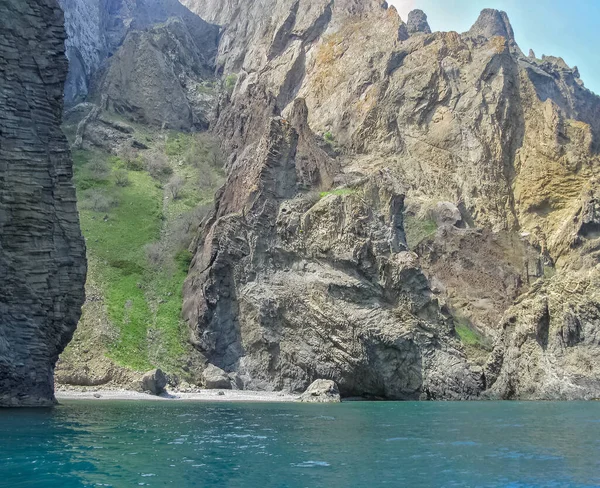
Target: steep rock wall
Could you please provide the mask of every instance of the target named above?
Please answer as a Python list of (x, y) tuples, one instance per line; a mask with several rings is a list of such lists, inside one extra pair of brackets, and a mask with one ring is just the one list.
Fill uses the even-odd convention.
[(67, 73), (67, 63), (64, 51), (65, 35), (62, 12), (55, 0), (4, 0), (0, 5), (0, 272), (3, 281), (0, 290), (0, 406), (44, 406), (54, 404), (53, 371), (58, 357), (71, 338), (78, 322), (84, 297), (84, 285), (86, 270), (85, 245), (80, 232), (72, 175), (72, 164), (66, 140), (60, 129), (63, 105), (63, 89)]
[(190, 36), (194, 39), (199, 51), (211, 61), (216, 52), (219, 29), (215, 26), (210, 26), (191, 12), (176, 0), (59, 0), (65, 13), (65, 23), (68, 36), (66, 43), (69, 62), (69, 72), (65, 89), (65, 99), (68, 106), (83, 101), (93, 90), (95, 83), (95, 76), (104, 65), (107, 59), (115, 54), (123, 43), (128, 33), (134, 31), (142, 31), (156, 24), (160, 24), (175, 17), (185, 24)]
[[(595, 193), (600, 162), (598, 155), (600, 99), (584, 87), (576, 68), (569, 68), (561, 58), (524, 56), (517, 45), (506, 13), (486, 9), (468, 33), (431, 33), (423, 13), (412, 13), (408, 26), (383, 2), (261, 0), (253, 3), (186, 0), (186, 5), (224, 27), (217, 63), (225, 73), (237, 72), (236, 90), (222, 103), (215, 129), (222, 137), (230, 154), (230, 176), (218, 203), (216, 227), (229, 215), (250, 210), (244, 206), (260, 178), (239, 173), (248, 162), (272, 117), (288, 118), (298, 96), (306, 100), (308, 125), (341, 169), (332, 179), (316, 179), (295, 189), (301, 194), (309, 188), (326, 190), (339, 184), (344, 191), (352, 181), (388, 172), (406, 196), (406, 208), (435, 206), (449, 201), (459, 214), (457, 221), (437, 228), (434, 245), (418, 249), (419, 263), (433, 284), (439, 300), (467, 318), (475, 328), (496, 342), (485, 377), (492, 396), (546, 398), (558, 393), (569, 399), (597, 397), (600, 365), (594, 358), (594, 341), (598, 313), (591, 284), (581, 299), (567, 298), (548, 306), (548, 315), (530, 317), (518, 307), (528, 292), (539, 302), (566, 283), (586, 283), (599, 265)], [(198, 346), (205, 351), (208, 344), (197, 338), (206, 332), (228, 342), (229, 333), (254, 314), (237, 306), (221, 319), (186, 309)], [(557, 338), (556, 347), (534, 346), (535, 335), (517, 334), (507, 322), (529, 330), (536, 323), (553, 337), (563, 337), (562, 326), (584, 330), (591, 342), (569, 340), (569, 349)], [(201, 258), (220, 236), (208, 231), (201, 236), (190, 283), (199, 278), (193, 271), (216, 272), (221, 262)], [(219, 294), (208, 299), (201, 285), (186, 288), (186, 303), (206, 301), (219, 309)], [(238, 363), (208, 354), (225, 368), (240, 369), (248, 349), (237, 347)], [(270, 366), (267, 385), (281, 385), (280, 376), (292, 373), (281, 366)], [(234, 272), (227, 284), (227, 297), (247, 288)], [(333, 221), (327, 231), (333, 243), (341, 234)], [(569, 369), (576, 357), (588, 367)], [(522, 357), (532, 357), (531, 368), (525, 369)], [(477, 289), (459, 283), (477, 279)], [(401, 328), (407, 322), (401, 317), (394, 325)], [(272, 11), (269, 21), (257, 14)], [(569, 306), (582, 311), (566, 313)], [(517, 373), (525, 377), (511, 383)]]

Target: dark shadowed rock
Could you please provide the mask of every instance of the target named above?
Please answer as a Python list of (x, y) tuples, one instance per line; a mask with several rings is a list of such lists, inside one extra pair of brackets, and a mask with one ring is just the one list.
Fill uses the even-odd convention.
[(96, 75), (102, 67), (104, 62), (116, 53), (128, 34), (133, 31), (143, 31), (156, 24), (161, 24), (172, 18), (177, 18), (187, 26), (189, 33), (195, 40), (199, 51), (211, 52), (210, 57), (215, 57), (219, 29), (215, 26), (209, 26), (201, 19), (175, 0), (58, 0), (65, 13), (65, 21), (68, 38), (66, 42), (68, 59), (70, 63), (68, 77), (65, 89), (65, 97), (67, 105), (73, 105), (83, 100), (90, 93)]
[(162, 370), (156, 369), (145, 373), (141, 380), (141, 388), (143, 391), (147, 391), (155, 395), (159, 395), (164, 392), (168, 382), (166, 377)]
[(417, 9), (412, 11), (408, 14), (407, 29), (409, 34), (413, 34), (422, 33), (430, 34), (431, 30), (427, 19), (427, 15), (421, 10)]
[[(134, 121), (177, 130), (206, 129), (213, 110), (214, 96), (209, 88), (200, 86), (203, 81), (212, 78), (214, 53), (219, 29), (197, 18), (197, 23), (186, 22), (179, 18), (172, 18), (161, 24), (152, 26), (143, 31), (131, 30), (112, 59), (94, 95), (103, 97), (106, 101), (104, 108), (118, 113)], [(212, 34), (207, 43), (205, 31)]]
[(80, 231), (72, 175), (72, 164), (66, 140), (60, 129), (63, 106), (63, 89), (67, 71), (67, 63), (64, 51), (65, 34), (62, 13), (56, 0), (1, 0), (0, 5), (0, 275), (2, 282), (0, 288), (0, 406), (48, 406), (54, 403), (54, 368), (60, 354), (71, 339), (81, 313), (86, 272), (85, 247)]
[(300, 402), (311, 403), (337, 403), (341, 402), (339, 390), (335, 382), (330, 380), (319, 379), (314, 381), (300, 397)]

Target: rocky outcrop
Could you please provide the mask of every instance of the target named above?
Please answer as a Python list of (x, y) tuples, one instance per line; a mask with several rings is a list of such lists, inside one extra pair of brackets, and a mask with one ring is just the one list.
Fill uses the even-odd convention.
[(221, 369), (211, 364), (208, 364), (203, 373), (204, 384), (205, 388), (210, 389), (231, 389), (231, 381), (227, 373)]
[[(598, 315), (593, 282), (600, 261), (597, 182), (600, 159), (600, 99), (586, 89), (577, 71), (560, 58), (522, 54), (506, 13), (485, 9), (468, 32), (431, 32), (423, 11), (412, 11), (405, 25), (394, 9), (381, 0), (181, 0), (213, 26), (168, 1), (115, 2), (103, 30), (102, 72), (92, 96), (100, 107), (81, 132), (84, 147), (118, 147), (131, 143), (130, 136), (107, 123), (100, 110), (113, 110), (137, 122), (184, 130), (209, 127), (222, 139), (229, 179), (218, 195), (215, 211), (201, 229), (192, 250), (195, 256), (184, 294), (184, 313), (190, 324), (192, 341), (211, 363), (206, 373), (233, 387), (301, 392), (318, 377), (335, 379), (343, 395), (366, 395), (387, 398), (475, 398), (485, 389), (491, 398), (595, 398), (600, 366), (593, 358)], [(79, 34), (81, 59), (92, 59), (90, 43)]]
[(64, 49), (65, 36), (62, 12), (55, 0), (4, 0), (0, 5), (0, 272), (3, 281), (0, 290), (0, 406), (46, 406), (54, 404), (54, 367), (59, 355), (72, 337), (81, 312), (86, 271), (84, 242), (80, 232), (72, 176), (72, 164), (66, 140), (60, 129), (63, 105), (62, 93), (68, 69)]
[(143, 31), (130, 31), (123, 44), (112, 58), (97, 90), (103, 100), (103, 108), (120, 114), (136, 122), (177, 130), (206, 129), (215, 109), (216, 98), (213, 83), (212, 64), (216, 48), (217, 30), (213, 28), (215, 35), (207, 44), (202, 26), (195, 26), (195, 31), (189, 24), (178, 18), (171, 18), (166, 22)]
[(297, 98), (287, 118), (273, 117), (267, 119), (264, 136), (234, 163), (214, 215), (207, 225), (185, 287), (184, 312), (193, 329), (192, 343), (214, 364), (226, 371), (238, 373), (245, 389), (304, 391), (316, 378), (332, 377), (343, 395), (372, 396), (399, 399), (438, 398), (472, 398), (481, 390), (481, 371), (471, 371), (453, 336), (451, 321), (438, 307), (413, 256), (407, 250), (402, 226), (403, 196), (393, 176), (384, 172), (372, 177), (360, 177), (341, 190), (321, 195), (303, 192), (311, 183), (311, 167), (328, 173), (336, 164), (318, 145), (306, 122), (307, 111), (303, 101)]
[[(517, 45), (506, 13), (486, 9), (468, 33), (428, 33), (424, 14), (414, 11), (407, 26), (381, 2), (264, 0), (257, 2), (186, 2), (188, 6), (224, 28), (216, 65), (226, 73), (237, 72), (236, 86), (220, 107), (214, 129), (225, 140), (230, 172), (213, 217), (199, 236), (197, 253), (184, 296), (195, 345), (226, 371), (239, 371), (247, 387), (300, 391), (318, 377), (334, 378), (343, 394), (369, 394), (392, 398), (466, 398), (485, 387), (493, 397), (549, 397), (559, 391), (579, 392), (566, 397), (594, 397), (600, 364), (591, 360), (589, 368), (570, 371), (566, 359), (594, 354), (577, 338), (594, 336), (596, 317), (593, 295), (582, 295), (583, 314), (553, 311), (529, 317), (519, 306), (524, 296), (543, 303), (546, 291), (580, 278), (578, 273), (598, 267), (595, 187), (599, 167), (600, 99), (583, 87), (577, 68), (570, 68), (562, 59), (525, 57)], [(464, 319), (495, 347), (484, 373), (467, 363), (455, 338), (453, 324)], [(416, 228), (438, 228), (407, 250), (404, 213)], [(512, 334), (517, 328), (548, 330), (548, 345), (556, 338), (556, 347), (535, 348), (531, 334)], [(306, 101), (304, 130), (294, 119), (300, 98)], [(580, 302), (564, 297), (557, 309)], [(266, 10), (273, 13), (270, 23), (257, 13)], [(437, 374), (455, 360), (456, 369)], [(382, 235), (388, 236), (389, 247), (379, 245)], [(305, 161), (312, 161), (310, 173), (303, 170)], [(393, 212), (383, 201), (398, 204)]]
[(544, 400), (554, 399), (571, 400), (587, 400), (600, 398), (600, 377), (597, 372), (598, 366), (600, 319), (600, 268), (596, 263), (595, 267), (573, 273), (558, 274), (545, 282), (540, 282), (508, 309), (501, 323), (502, 330), (486, 366), (486, 375), (491, 385), (488, 396), (509, 399), (518, 398)]
[(506, 13), (504, 12), (492, 9), (484, 9), (476, 22), (468, 32), (469, 36), (482, 36), (488, 39), (499, 36), (504, 38), (510, 41), (514, 41), (514, 32)]
[[(216, 55), (219, 32), (219, 28), (208, 24), (175, 0), (60, 0), (65, 16), (68, 38), (66, 43), (69, 62), (69, 74), (65, 89), (66, 105), (74, 105), (87, 99), (95, 93), (98, 99), (98, 74), (114, 63), (113, 56), (118, 53), (119, 68), (125, 73), (112, 73), (112, 85), (122, 83), (111, 95), (116, 95), (116, 105), (131, 98), (133, 104), (140, 103), (140, 91), (151, 98), (159, 88), (169, 96), (178, 97), (182, 89), (196, 90), (196, 85), (187, 87), (191, 73), (196, 82), (201, 81), (200, 72), (204, 74)], [(149, 107), (161, 100), (152, 97), (144, 106)], [(145, 73), (140, 68), (142, 61), (149, 72)], [(139, 61), (132, 51), (139, 48)], [(125, 52), (119, 54), (122, 44), (126, 44)], [(180, 77), (180, 83), (173, 84), (176, 77)], [(188, 115), (189, 107), (185, 107), (184, 117)], [(176, 105), (173, 112), (182, 108)], [(168, 23), (161, 28), (157, 25)], [(136, 46), (137, 41), (143, 45)]]
[(305, 403), (337, 403), (341, 402), (340, 394), (337, 386), (334, 381), (329, 380), (319, 379), (312, 383), (300, 397), (299, 400)]
[(160, 395), (166, 391), (167, 379), (163, 371), (159, 369), (155, 369), (144, 374), (140, 381), (140, 387), (142, 391), (149, 392), (154, 395)]
[(431, 34), (431, 30), (427, 19), (427, 15), (421, 10), (414, 10), (409, 13), (407, 21), (407, 30), (409, 34), (415, 34), (420, 33)]

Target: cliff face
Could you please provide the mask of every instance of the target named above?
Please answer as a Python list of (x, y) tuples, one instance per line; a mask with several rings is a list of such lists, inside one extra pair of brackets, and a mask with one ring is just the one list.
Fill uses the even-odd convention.
[(192, 249), (195, 255), (184, 290), (184, 312), (195, 348), (234, 379), (238, 387), (300, 391), (317, 378), (335, 379), (343, 394), (405, 399), (473, 398), (483, 395), (504, 398), (591, 398), (600, 396), (598, 280), (600, 235), (598, 176), (600, 165), (600, 99), (585, 88), (577, 70), (558, 58), (525, 56), (516, 42), (506, 13), (485, 9), (468, 32), (432, 32), (423, 11), (411, 11), (406, 23), (382, 0), (182, 0), (198, 17), (174, 0), (63, 0), (67, 15), (73, 100), (84, 95), (98, 104), (81, 139), (92, 146), (103, 146), (108, 131), (102, 109), (144, 124), (185, 131), (209, 128), (222, 142), (228, 176), (211, 215), (200, 228)]
[[(128, 63), (134, 62), (126, 54), (119, 54), (119, 50), (124, 43), (130, 45), (125, 49), (131, 51), (131, 44), (140, 44), (139, 39), (127, 40), (129, 33), (138, 32), (135, 35), (144, 37), (145, 42), (157, 37), (160, 33), (141, 34), (140, 32), (174, 18), (179, 19), (181, 26), (174, 30), (172, 25), (163, 27), (167, 38), (173, 43), (180, 43), (179, 50), (189, 49), (190, 37), (194, 44), (193, 55), (186, 51), (188, 57), (203, 57), (199, 66), (204, 67), (211, 62), (216, 52), (219, 30), (216, 26), (210, 26), (183, 6), (176, 0), (59, 0), (65, 13), (65, 22), (68, 38), (66, 43), (69, 62), (69, 73), (65, 89), (65, 99), (68, 106), (84, 101), (95, 89), (103, 93), (107, 90), (98, 87), (96, 78), (99, 72), (114, 64), (114, 60), (108, 59), (117, 53), (117, 63), (124, 57)], [(153, 54), (140, 56), (147, 65), (151, 67), (161, 63), (167, 65), (162, 68), (169, 70), (173, 63), (166, 62), (161, 56), (179, 54), (172, 47)], [(129, 90), (136, 90), (125, 81), (120, 90), (118, 101), (129, 98)], [(134, 64), (120, 64), (119, 69), (125, 71), (121, 76), (137, 72), (138, 66)], [(158, 75), (155, 71), (150, 71), (142, 81)], [(169, 95), (172, 87), (167, 85), (162, 87)], [(149, 106), (156, 100), (150, 100)]]
[(67, 62), (65, 57), (63, 15), (55, 0), (5, 0), (0, 5), (0, 272), (3, 281), (0, 290), (0, 406), (41, 406), (54, 404), (54, 365), (75, 330), (84, 298), (83, 288), (86, 274), (85, 247), (80, 231), (72, 177), (72, 166), (66, 139), (60, 129), (63, 105), (63, 89), (67, 72)]
[(218, 36), (218, 28), (211, 26), (189, 12), (193, 21), (186, 21), (180, 17), (172, 17), (164, 23), (157, 24), (142, 31), (134, 30), (128, 33), (122, 45), (111, 59), (104, 75), (98, 81), (98, 86), (94, 94), (101, 99), (103, 108), (120, 114), (134, 121), (174, 130), (207, 129), (214, 110), (214, 102), (211, 87)]
[[(508, 398), (588, 398), (600, 395), (600, 365), (597, 361), (598, 294), (594, 285), (598, 268), (597, 178), (599, 169), (600, 99), (584, 88), (577, 71), (558, 58), (525, 57), (516, 43), (506, 14), (486, 9), (468, 33), (431, 33), (423, 12), (413, 12), (407, 25), (381, 2), (324, 1), (200, 2), (184, 2), (208, 20), (224, 26), (216, 64), (226, 73), (237, 73), (237, 87), (222, 103), (214, 130), (222, 136), (230, 153), (229, 175), (213, 217), (203, 229), (185, 293), (185, 310), (197, 346), (214, 364), (241, 374), (247, 384), (267, 388), (300, 389), (318, 376), (337, 380), (346, 394), (372, 394), (396, 398), (472, 396), (485, 387), (490, 395)], [(467, 362), (485, 364), (488, 351), (456, 353), (456, 371), (441, 379), (442, 389), (427, 386), (438, 370), (431, 358), (448, 353), (455, 345), (453, 322), (495, 344), (480, 384), (473, 380), (480, 370)], [(306, 123), (295, 117), (299, 97), (306, 106)], [(434, 229), (406, 241), (407, 229)], [(422, 342), (416, 331), (427, 331), (429, 342)], [(318, 147), (328, 155), (315, 157)], [(268, 20), (257, 13), (272, 12)]]

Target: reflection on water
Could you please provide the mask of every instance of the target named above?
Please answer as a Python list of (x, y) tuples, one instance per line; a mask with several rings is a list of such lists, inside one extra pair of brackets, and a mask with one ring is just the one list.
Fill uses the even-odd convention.
[(600, 486), (600, 403), (347, 403), (340, 405), (160, 403), (127, 402), (80, 402), (69, 402), (53, 410), (0, 411), (0, 486), (59, 488), (90, 486), (265, 487), (316, 487), (429, 486), (470, 487), (474, 486), (551, 487)]

